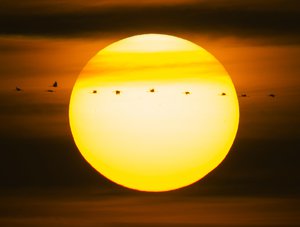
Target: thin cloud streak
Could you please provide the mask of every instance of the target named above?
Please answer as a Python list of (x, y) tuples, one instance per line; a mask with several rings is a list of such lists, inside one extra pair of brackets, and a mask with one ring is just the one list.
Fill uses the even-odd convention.
[(286, 226), (288, 227), (297, 226), (299, 222), (297, 203), (298, 200), (291, 199), (244, 197), (219, 197), (209, 198), (196, 197), (158, 195), (156, 196), (114, 196), (100, 195), (91, 197), (75, 195), (75, 197), (68, 194), (67, 196), (45, 197), (34, 197), (30, 196), (26, 197), (19, 196), (14, 198), (10, 197), (4, 199), (5, 206), (0, 206), (1, 213), (0, 222), (3, 226), (48, 226), (80, 227), (99, 226), (174, 226), (206, 226), (215, 227), (238, 226), (244, 227), (255, 226), (265, 227), (276, 226)]

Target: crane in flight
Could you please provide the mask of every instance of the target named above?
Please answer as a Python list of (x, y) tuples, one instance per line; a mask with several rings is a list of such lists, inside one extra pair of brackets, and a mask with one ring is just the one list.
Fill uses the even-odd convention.
[(53, 87), (58, 87), (58, 85), (57, 81), (55, 81), (52, 86)]

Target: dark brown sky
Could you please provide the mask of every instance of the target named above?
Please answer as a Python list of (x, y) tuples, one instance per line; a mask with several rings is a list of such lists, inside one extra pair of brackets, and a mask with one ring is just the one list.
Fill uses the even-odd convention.
[[(240, 99), (241, 118), (237, 138), (226, 160), (214, 171), (201, 181), (187, 188), (171, 193), (177, 207), (181, 206), (177, 196), (192, 196), (200, 203), (202, 196), (213, 195), (222, 196), (233, 210), (230, 217), (234, 217), (235, 212), (243, 201), (231, 201), (232, 196), (262, 197), (261, 204), (269, 196), (298, 198), (300, 190), (299, 172), (300, 146), (300, 25), (300, 2), (296, 0), (244, 0), (162, 1), (158, 0), (140, 1), (133, 0), (119, 1), (90, 1), (48, 0), (44, 1), (24, 0), (0, 0), (0, 148), (1, 152), (0, 167), (0, 183), (1, 191), (11, 191), (20, 196), (28, 203), (39, 204), (35, 199), (24, 197), (24, 192), (60, 191), (63, 187), (65, 191), (77, 190), (82, 191), (93, 189), (104, 195), (96, 198), (110, 198), (106, 194), (134, 196), (136, 194), (117, 186), (100, 176), (83, 160), (73, 141), (68, 124), (68, 104), (72, 87), (79, 73), (88, 60), (102, 48), (119, 39), (140, 33), (164, 33), (186, 38), (205, 48), (221, 61), (230, 74), (239, 94), (247, 93), (250, 97)], [(12, 207), (5, 213), (5, 203), (1, 208), (0, 222), (14, 226), (21, 226), (14, 209), (18, 209), (17, 201), (4, 196), (6, 201), (12, 201)], [(204, 224), (193, 212), (191, 217), (186, 213), (179, 222), (183, 226), (185, 219), (190, 217), (190, 225)], [(136, 202), (145, 210), (145, 200), (135, 199), (127, 203), (138, 214)], [(45, 92), (56, 79), (60, 85), (53, 94)], [(175, 226), (165, 221), (166, 217), (162, 216), (156, 224)], [(296, 212), (290, 202), (284, 203), (287, 211)], [(188, 209), (206, 210), (193, 202)], [(247, 211), (249, 216), (236, 213), (238, 217), (253, 218), (251, 211)], [(268, 204), (263, 214), (267, 215), (273, 205)], [(39, 222), (27, 222), (28, 226), (38, 226)], [(24, 90), (18, 93), (14, 90), (17, 85)], [(100, 206), (111, 206), (110, 202), (101, 202)], [(169, 215), (177, 216), (175, 209), (169, 211)], [(61, 205), (59, 201), (55, 206), (50, 204), (50, 210)], [(276, 93), (276, 98), (268, 97), (269, 93)], [(252, 209), (254, 205), (247, 200), (246, 204)], [(282, 220), (288, 219), (289, 215), (283, 214)], [(150, 211), (159, 214), (159, 208), (155, 209)], [(41, 206), (49, 206), (47, 199)], [(161, 209), (168, 209), (165, 201)], [(219, 211), (222, 207), (219, 203), (215, 209)], [(218, 226), (223, 226), (216, 222), (207, 222)], [(277, 210), (274, 214), (280, 216), (281, 211)], [(297, 226), (297, 220), (289, 225)], [(35, 210), (39, 210), (39, 206), (35, 205)], [(145, 216), (151, 218), (150, 212)], [(120, 216), (123, 211), (117, 210)], [(68, 201), (64, 205), (70, 207)], [(47, 216), (47, 210), (42, 214)]]

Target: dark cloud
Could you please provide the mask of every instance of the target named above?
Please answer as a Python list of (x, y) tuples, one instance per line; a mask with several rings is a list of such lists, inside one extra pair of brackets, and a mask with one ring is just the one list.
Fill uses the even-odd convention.
[[(66, 187), (74, 185), (81, 187), (88, 187), (91, 185), (96, 185), (108, 181), (100, 177), (96, 173), (81, 156), (72, 140), (68, 135), (64, 136), (49, 136), (46, 138), (37, 137), (28, 140), (28, 136), (23, 138), (17, 134), (12, 138), (2, 137), (5, 139), (1, 141), (1, 164), (0, 169), (1, 189), (14, 187), (19, 188), (34, 187), (38, 188), (49, 187)], [(42, 127), (45, 125), (37, 125), (34, 127)], [(17, 143), (13, 141), (18, 141)]]
[[(25, 116), (42, 116), (46, 117), (47, 115), (51, 116), (56, 115), (61, 115), (66, 113), (67, 111), (68, 105), (65, 103), (47, 103), (47, 101), (43, 102), (45, 103), (40, 102), (32, 103), (22, 97), (19, 97), (19, 100), (15, 99), (10, 102), (4, 102), (0, 104), (1, 108), (0, 112), (0, 116), (7, 115), (11, 117), (16, 116), (14, 117)], [(45, 93), (48, 91), (44, 90), (46, 91), (41, 91), (38, 93)], [(54, 96), (57, 94), (50, 94), (48, 96)], [(47, 95), (41, 94), (45, 97)], [(4, 101), (1, 98), (0, 99), (0, 101)], [(24, 92), (23, 90), (19, 93)], [(22, 96), (22, 94), (18, 95)], [(26, 94), (24, 95), (23, 96), (26, 96)]]
[(275, 1), (276, 5), (269, 2), (269, 8), (266, 7), (267, 4), (260, 5), (255, 1), (256, 4), (250, 4), (248, 0), (246, 4), (238, 4), (236, 0), (231, 2), (235, 4), (227, 4), (223, 1), (217, 1), (219, 4), (211, 4), (208, 1), (197, 3), (167, 5), (150, 5), (146, 6), (136, 5), (105, 7), (85, 7), (70, 11), (64, 10), (47, 13), (44, 9), (40, 11), (6, 11), (0, 14), (0, 34), (5, 35), (18, 35), (68, 37), (80, 36), (105, 35), (112, 33), (166, 33), (194, 32), (208, 35), (223, 36), (235, 36), (248, 38), (255, 37), (273, 37), (290, 38), (294, 42), (298, 42), (300, 33), (300, 27), (298, 22), (300, 19), (299, 9), (297, 1)]
[(38, 50), (38, 48), (36, 46), (32, 45), (26, 45), (22, 43), (16, 43), (12, 44), (8, 42), (1, 40), (0, 47), (0, 53), (3, 54), (12, 54), (19, 53), (25, 51), (29, 51)]

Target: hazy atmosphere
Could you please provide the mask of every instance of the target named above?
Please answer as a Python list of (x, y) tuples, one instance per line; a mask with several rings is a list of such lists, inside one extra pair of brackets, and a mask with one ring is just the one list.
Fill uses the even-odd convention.
[[(0, 133), (1, 137), (0, 182), (1, 191), (0, 224), (6, 226), (149, 226), (154, 224), (158, 226), (300, 226), (299, 200), (300, 184), (299, 178), (300, 122), (300, 63), (300, 2), (295, 0), (270, 0), (262, 1), (212, 0), (134, 1), (80, 1), (58, 0), (32, 1), (0, 0)], [(72, 88), (83, 67), (99, 50), (120, 39), (144, 33), (159, 33), (177, 36), (194, 42), (214, 55), (223, 65), (231, 77), (239, 96), (240, 122), (236, 139), (226, 159), (213, 171), (200, 181), (185, 188), (163, 193), (143, 193), (124, 188), (111, 182), (100, 175), (83, 159), (74, 142), (70, 131), (68, 111)], [(56, 80), (59, 86), (52, 87)]]

